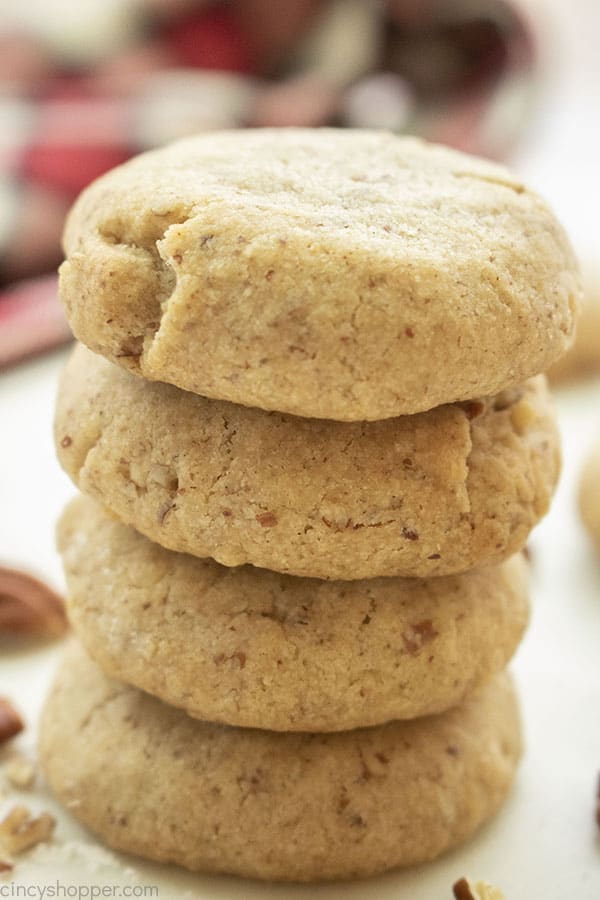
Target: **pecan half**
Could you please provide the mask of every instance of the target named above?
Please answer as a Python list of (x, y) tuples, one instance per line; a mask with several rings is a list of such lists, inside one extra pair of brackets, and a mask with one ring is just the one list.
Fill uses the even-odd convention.
[(54, 637), (63, 634), (68, 626), (63, 600), (47, 586), (33, 577), (21, 571), (0, 567), (0, 636), (37, 635)]
[(11, 703), (5, 698), (0, 697), (0, 745), (7, 741), (23, 730), (24, 726), (22, 719)]

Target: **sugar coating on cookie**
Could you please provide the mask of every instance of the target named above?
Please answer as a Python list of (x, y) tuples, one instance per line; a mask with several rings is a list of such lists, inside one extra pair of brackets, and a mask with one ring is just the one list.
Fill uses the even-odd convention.
[(61, 669), (42, 716), (40, 746), (42, 766), (50, 787), (69, 810), (111, 847), (159, 861), (177, 863), (191, 869), (286, 881), (306, 881), (366, 876), (398, 866), (424, 862), (461, 843), (498, 810), (509, 789), (521, 750), (520, 727), (515, 697), (509, 679), (503, 674), (467, 699), (463, 705), (440, 716), (334, 734), (287, 734), (204, 724), (135, 689), (106, 678), (79, 648), (73, 648)]
[(80, 347), (69, 360), (60, 385), (56, 418), (56, 445), (61, 464), (84, 493), (91, 495), (121, 519), (165, 547), (235, 566), (247, 563), (292, 575), (348, 580), (393, 575), (422, 577), (447, 574), (502, 560), (523, 547), (530, 530), (546, 512), (559, 472), (559, 445), (554, 416), (543, 377), (534, 379), (511, 391), (479, 401), (445, 406), (424, 413), (371, 423), (341, 423), (292, 417), (201, 398), (168, 385), (146, 382)]
[(61, 293), (74, 334), (92, 349), (147, 378), (167, 382), (205, 396), (297, 415), (347, 421), (372, 420), (419, 412), (445, 403), (496, 393), (548, 368), (570, 344), (580, 289), (574, 257), (564, 232), (545, 203), (504, 168), (445, 148), (386, 133), (328, 129), (267, 129), (202, 135), (141, 156), (108, 173), (83, 192), (70, 215), (63, 240), (67, 258), (61, 270)]
[(132, 684), (201, 719), (233, 725), (288, 731), (338, 731), (441, 712), (461, 701), (475, 686), (504, 668), (522, 637), (528, 618), (527, 565), (522, 553), (501, 565), (454, 576), (422, 580), (390, 578), (343, 582), (296, 578), (250, 567), (228, 569), (214, 562), (166, 550), (110, 517), (91, 499), (80, 497), (68, 506), (58, 526), (58, 541), (67, 579), (69, 617), (82, 643), (107, 674)]

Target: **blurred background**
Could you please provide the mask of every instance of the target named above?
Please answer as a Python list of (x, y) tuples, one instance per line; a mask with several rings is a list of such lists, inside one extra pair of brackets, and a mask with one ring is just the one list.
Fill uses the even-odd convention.
[[(510, 163), (549, 198), (570, 230), (586, 269), (592, 269), (597, 249), (588, 201), (598, 190), (600, 67), (600, 4), (593, 0), (426, 0), (84, 0), (0, 0), (0, 369), (69, 339), (56, 294), (55, 270), (61, 259), (60, 236), (66, 211), (79, 191), (91, 180), (134, 154), (191, 133), (218, 128), (290, 125), (384, 128), (418, 135)], [(595, 292), (593, 272), (587, 279)]]

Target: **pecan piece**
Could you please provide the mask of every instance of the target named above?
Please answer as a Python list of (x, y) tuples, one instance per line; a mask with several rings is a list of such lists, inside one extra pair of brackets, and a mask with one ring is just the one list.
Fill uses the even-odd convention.
[(58, 636), (64, 633), (67, 628), (67, 620), (63, 600), (46, 585), (26, 573), (16, 570), (0, 567), (0, 636), (33, 635)]
[(433, 624), (432, 620), (428, 619), (420, 622), (408, 625), (402, 633), (402, 638), (406, 651), (413, 656), (417, 655), (425, 646), (436, 638), (439, 633)]
[(23, 730), (24, 726), (22, 719), (11, 703), (5, 698), (0, 697), (0, 745), (16, 735)]
[(0, 845), (8, 854), (18, 854), (42, 842), (49, 840), (54, 830), (56, 822), (53, 816), (45, 812), (33, 817), (27, 807), (17, 805), (13, 807), (0, 823)]
[(499, 890), (484, 882), (480, 882), (474, 883), (463, 877), (456, 882), (453, 886), (453, 891), (455, 900), (503, 900), (503, 895)]
[(275, 513), (271, 511), (266, 512), (262, 513), (255, 516), (256, 521), (264, 528), (274, 527), (278, 522), (277, 517)]
[(456, 900), (476, 900), (471, 890), (471, 888), (466, 878), (460, 878), (453, 886), (453, 893)]

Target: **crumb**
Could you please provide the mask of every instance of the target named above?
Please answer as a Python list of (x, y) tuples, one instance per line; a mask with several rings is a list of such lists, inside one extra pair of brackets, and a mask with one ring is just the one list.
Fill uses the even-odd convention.
[(35, 768), (32, 762), (25, 757), (20, 755), (16, 755), (9, 760), (4, 768), (4, 772), (8, 780), (13, 787), (21, 789), (29, 788), (33, 785), (35, 778)]

